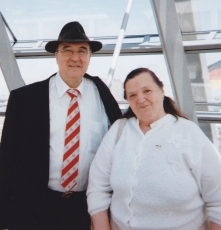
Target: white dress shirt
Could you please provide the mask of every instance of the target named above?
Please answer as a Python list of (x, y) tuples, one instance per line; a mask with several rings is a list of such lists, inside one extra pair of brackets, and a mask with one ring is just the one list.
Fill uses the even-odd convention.
[[(88, 212), (92, 215), (107, 209), (111, 203), (111, 215), (115, 223), (123, 230), (197, 230), (204, 224), (206, 217), (203, 207), (206, 207), (209, 220), (221, 225), (221, 158), (220, 154), (197, 125), (190, 121), (182, 118), (177, 119), (173, 116), (169, 114), (151, 124), (151, 129), (144, 135), (140, 128), (139, 123), (135, 118), (128, 119), (120, 138), (116, 145), (116, 140), (119, 124), (119, 120), (114, 123), (104, 138), (91, 165), (88, 190), (87, 189), (88, 201)], [(114, 191), (111, 196), (112, 189)]]
[[(80, 152), (77, 185), (73, 190), (76, 191), (82, 191), (87, 189), (89, 168), (99, 145), (108, 128), (109, 121), (105, 111), (105, 109), (96, 86), (92, 81), (84, 78), (77, 89), (81, 92), (78, 98), (78, 102), (80, 110)], [(48, 187), (53, 190), (64, 192), (65, 190), (61, 185), (61, 175), (64, 147), (66, 121), (67, 113), (70, 101), (70, 96), (65, 92), (70, 88), (62, 79), (58, 73), (50, 79), (49, 86), (50, 114), (50, 153), (49, 180)]]

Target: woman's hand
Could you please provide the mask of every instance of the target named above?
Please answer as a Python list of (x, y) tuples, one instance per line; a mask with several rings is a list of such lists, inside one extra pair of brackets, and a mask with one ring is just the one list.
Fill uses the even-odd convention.
[(96, 214), (91, 217), (92, 225), (92, 230), (111, 230), (110, 225), (108, 214), (108, 210), (107, 210), (100, 212)]
[(210, 222), (210, 226), (209, 230), (221, 230), (221, 225), (219, 225), (213, 222)]

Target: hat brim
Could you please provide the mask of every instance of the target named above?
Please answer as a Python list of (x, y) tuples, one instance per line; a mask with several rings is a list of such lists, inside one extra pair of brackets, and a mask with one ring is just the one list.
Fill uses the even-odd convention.
[(64, 40), (62, 41), (57, 40), (53, 41), (49, 41), (45, 46), (45, 49), (47, 52), (54, 53), (56, 52), (58, 46), (61, 42), (76, 43), (87, 42), (89, 45), (92, 52), (92, 53), (95, 52), (99, 51), (102, 47), (102, 43), (98, 41), (79, 40)]

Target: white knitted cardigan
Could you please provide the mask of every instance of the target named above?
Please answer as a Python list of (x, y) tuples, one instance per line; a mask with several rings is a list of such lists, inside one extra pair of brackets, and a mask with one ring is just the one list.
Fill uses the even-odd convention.
[[(150, 125), (152, 129), (144, 135), (139, 127), (138, 121), (134, 118), (128, 119), (121, 136), (120, 140), (116, 143), (116, 139), (119, 121), (116, 121), (104, 138), (92, 163), (89, 178), (89, 184), (87, 192), (88, 198), (88, 210), (91, 215), (107, 209), (111, 203), (111, 211), (112, 217), (117, 224), (124, 230), (134, 229), (139, 230), (162, 230), (197, 230), (202, 226), (206, 218), (204, 207), (210, 220), (221, 225), (221, 156), (199, 127), (192, 122), (181, 118), (177, 119), (171, 115), (167, 115)], [(113, 196), (110, 195), (113, 189)]]

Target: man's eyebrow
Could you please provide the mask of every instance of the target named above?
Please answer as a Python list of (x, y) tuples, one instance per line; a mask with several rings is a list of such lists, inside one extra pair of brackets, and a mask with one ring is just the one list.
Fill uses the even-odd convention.
[(67, 45), (63, 47), (63, 49), (67, 48), (71, 48), (69, 47), (71, 46)]
[[(87, 47), (83, 46), (81, 46), (77, 49), (83, 49), (87, 50)], [(67, 45), (63, 47), (63, 49), (70, 48), (72, 47), (68, 45)]]
[(83, 46), (82, 46), (78, 48), (83, 49), (87, 50), (87, 47)]

